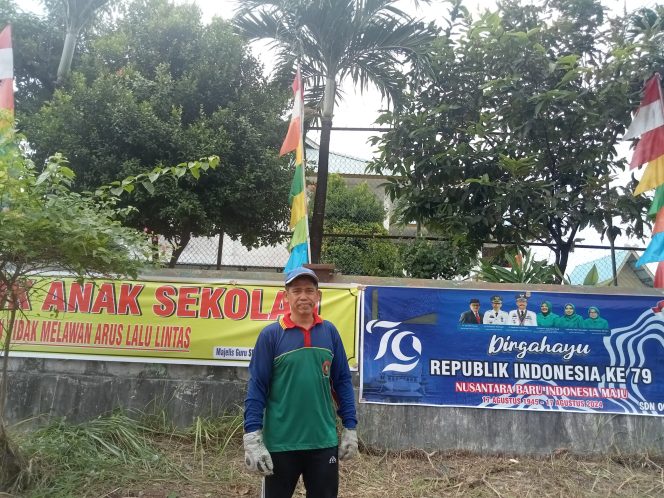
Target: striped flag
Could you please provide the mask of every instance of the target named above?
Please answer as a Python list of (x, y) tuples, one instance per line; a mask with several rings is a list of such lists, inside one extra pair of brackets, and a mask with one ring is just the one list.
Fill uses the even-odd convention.
[(654, 288), (664, 288), (664, 191), (664, 184), (657, 187), (650, 209), (648, 212), (648, 217), (655, 218), (655, 225), (652, 232), (650, 244), (634, 266), (638, 267), (649, 262), (658, 262), (654, 280)]
[(294, 95), (294, 102), (292, 116), (287, 135), (280, 150), (280, 156), (295, 150), (295, 171), (289, 197), (291, 208), (290, 229), (294, 232), (289, 245), (290, 257), (283, 272), (287, 272), (310, 262), (310, 253), (307, 208), (306, 183), (303, 156), (304, 147), (303, 140), (303, 87), (300, 72), (298, 67), (292, 87)]
[(664, 230), (663, 226), (664, 214), (664, 184), (657, 187), (650, 209), (648, 212), (648, 217), (655, 218), (655, 225), (652, 232), (651, 241), (646, 250), (634, 266), (638, 267), (646, 263), (659, 261), (655, 274), (654, 281), (654, 288), (664, 288)]
[(634, 266), (638, 267), (647, 263), (656, 262), (664, 260), (664, 208), (659, 210), (656, 217), (655, 224), (652, 231), (651, 240), (647, 248)]
[(656, 72), (645, 84), (643, 98), (631, 124), (624, 135), (623, 140), (640, 138), (635, 148), (630, 167), (635, 168), (647, 163), (648, 164), (633, 195), (638, 195), (652, 189), (657, 189), (648, 215), (656, 218), (649, 245), (634, 266), (638, 267), (646, 263), (659, 262), (655, 276), (654, 283), (655, 288), (664, 288), (664, 101), (661, 88), (661, 76)]
[(638, 195), (664, 184), (664, 100), (661, 89), (661, 78), (658, 72), (645, 83), (643, 98), (631, 124), (622, 139), (629, 140), (641, 137), (635, 148), (630, 164), (630, 168), (636, 168), (648, 163), (639, 184), (633, 194)]
[(7, 25), (0, 33), (0, 109), (4, 109), (9, 110), (13, 115), (14, 109), (13, 80), (13, 56), (11, 30), (11, 26)]

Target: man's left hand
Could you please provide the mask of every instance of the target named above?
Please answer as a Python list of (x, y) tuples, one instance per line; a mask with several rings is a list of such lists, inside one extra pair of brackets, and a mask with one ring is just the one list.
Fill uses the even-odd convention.
[(354, 458), (358, 453), (358, 440), (357, 433), (355, 429), (351, 429), (343, 428), (341, 435), (341, 441), (339, 445), (338, 454), (340, 460), (348, 460)]

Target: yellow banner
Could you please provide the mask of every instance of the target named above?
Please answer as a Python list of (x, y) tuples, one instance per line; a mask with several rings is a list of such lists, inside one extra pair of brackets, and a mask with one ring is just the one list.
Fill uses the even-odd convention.
[[(163, 359), (224, 364), (248, 365), (257, 336), (264, 327), (289, 311), (284, 298), (285, 291), (282, 286), (268, 284), (264, 285), (186, 283), (95, 280), (79, 282), (73, 279), (61, 278), (34, 281), (30, 290), (21, 295), (13, 336), (11, 351), (37, 353), (56, 353), (70, 355), (106, 355), (131, 358), (138, 357), (147, 362), (158, 362)], [(356, 335), (357, 293), (355, 289), (321, 287), (322, 295), (319, 312), (323, 318), (332, 322), (339, 330), (351, 367), (357, 367)], [(8, 317), (6, 312), (0, 320), (0, 343), (4, 338)]]

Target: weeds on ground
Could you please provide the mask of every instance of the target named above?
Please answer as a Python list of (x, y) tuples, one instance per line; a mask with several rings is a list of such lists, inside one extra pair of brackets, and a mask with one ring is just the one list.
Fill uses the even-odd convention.
[[(242, 421), (240, 414), (212, 418), (198, 418), (190, 428), (178, 429), (171, 425), (165, 413), (131, 414), (117, 413), (74, 426), (62, 420), (34, 432), (16, 434), (31, 463), (30, 486), (19, 495), (24, 497), (185, 498), (249, 497), (258, 495), (260, 478), (245, 472), (241, 437)], [(562, 450), (546, 458), (515, 457), (508, 455), (479, 456), (466, 452), (428, 452), (421, 450), (389, 452), (362, 447), (358, 459), (340, 464), (340, 498), (421, 498), (454, 496), (473, 497), (517, 496), (521, 498), (549, 496), (565, 497), (664, 496), (664, 462), (646, 455), (632, 456), (615, 455), (605, 458), (575, 457)], [(301, 485), (295, 496), (304, 496)]]
[[(217, 457), (224, 452), (241, 429), (241, 416), (233, 415), (210, 419), (197, 418), (193, 427), (179, 430), (168, 423), (164, 414), (117, 413), (79, 424), (71, 424), (64, 420), (59, 420), (35, 431), (17, 433), (16, 438), (30, 462), (21, 479), (25, 489), (15, 491), (23, 496), (38, 497), (113, 496), (115, 491), (142, 487), (144, 483), (166, 479), (185, 482), (192, 479), (194, 459), (200, 463), (200, 471), (204, 472), (204, 462), (212, 453)], [(178, 447), (185, 453), (178, 458)], [(225, 477), (216, 475), (216, 479)]]
[(72, 425), (62, 419), (33, 432), (17, 434), (17, 440), (30, 462), (22, 477), (22, 482), (27, 483), (29, 496), (38, 497), (65, 497), (80, 496), (81, 491), (94, 488), (97, 482), (110, 480), (125, 483), (150, 475), (158, 468), (168, 464), (160, 453), (154, 449), (145, 436), (145, 428), (122, 413), (115, 413), (107, 417), (102, 417), (80, 424)]

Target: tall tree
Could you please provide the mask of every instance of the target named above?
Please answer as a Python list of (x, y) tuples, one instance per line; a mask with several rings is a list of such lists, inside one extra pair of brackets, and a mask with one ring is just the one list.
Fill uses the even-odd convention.
[(78, 194), (71, 190), (74, 174), (60, 153), (48, 159), (40, 174), (32, 162), (24, 156), (13, 133), (6, 125), (12, 120), (6, 110), (0, 110), (0, 160), (0, 263), (0, 348), (2, 355), (0, 366), (0, 492), (9, 491), (26, 462), (8, 436), (5, 415), (9, 377), (8, 365), (14, 329), (21, 312), (28, 307), (30, 296), (45, 291), (36, 281), (41, 275), (60, 270), (82, 279), (91, 275), (112, 278), (124, 276), (136, 277), (137, 271), (151, 259), (152, 249), (144, 233), (121, 225), (120, 220), (126, 210), (117, 208), (118, 196), (141, 186), (151, 188), (151, 183), (162, 176), (181, 177), (190, 174), (199, 176), (202, 171), (216, 167), (220, 159), (212, 156), (205, 162), (194, 161), (160, 169), (102, 186), (93, 194)]
[(363, 91), (371, 84), (375, 85), (384, 97), (396, 99), (402, 86), (404, 67), (420, 65), (426, 58), (429, 43), (433, 37), (433, 29), (414, 19), (398, 7), (396, 0), (244, 0), (236, 13), (234, 22), (239, 31), (250, 40), (268, 39), (277, 50), (278, 58), (277, 72), (293, 72), (296, 61), (300, 64), (303, 76), (310, 88), (306, 96), (310, 106), (319, 110), (321, 133), (316, 189), (311, 227), (311, 249), (313, 262), (319, 262), (321, 250), (326, 201), (330, 138), (335, 102), (339, 98), (338, 85), (347, 77)]
[(22, 126), (35, 152), (37, 164), (58, 150), (70, 158), (72, 168), (77, 174), (76, 189), (88, 190), (121, 176), (136, 175), (162, 163), (169, 164), (211, 155), (221, 156), (224, 167), (207, 176), (203, 183), (184, 178), (175, 182), (170, 179), (157, 181), (154, 194), (140, 193), (132, 203), (138, 208), (128, 220), (137, 228), (145, 228), (168, 239), (174, 247), (171, 265), (175, 263), (192, 236), (214, 236), (223, 232), (249, 246), (279, 241), (286, 221), (289, 178), (287, 164), (276, 155), (285, 127), (281, 117), (286, 105), (286, 93), (267, 83), (256, 60), (249, 56), (245, 44), (224, 20), (216, 19), (206, 26), (202, 23), (200, 11), (193, 5), (174, 6), (166, 0), (140, 0), (126, 4), (115, 23), (86, 38), (80, 62), (71, 77), (37, 113), (23, 118)]
[(62, 7), (64, 11), (64, 15), (66, 32), (62, 51), (57, 71), (57, 82), (61, 82), (70, 72), (75, 49), (81, 31), (92, 19), (96, 11), (108, 3), (110, 0), (61, 0)]
[(365, 182), (352, 187), (347, 186), (342, 176), (337, 174), (331, 174), (329, 183), (325, 229), (327, 234), (355, 234), (351, 237), (330, 237), (325, 240), (322, 250), (323, 260), (327, 263), (333, 263), (337, 269), (346, 274), (377, 276), (403, 276), (403, 271), (398, 246), (391, 241), (373, 237), (389, 234), (383, 225), (386, 214), (382, 204)]
[(379, 121), (395, 129), (377, 140), (382, 154), (373, 166), (376, 171), (392, 173), (390, 193), (405, 200), (403, 217), (433, 226), (455, 238), (473, 241), (478, 249), (487, 239), (507, 243), (543, 242), (554, 252), (559, 269), (564, 272), (578, 231), (590, 226), (603, 233), (614, 215), (629, 223), (627, 232), (642, 237), (644, 201), (632, 199), (628, 187), (609, 183), (626, 164), (614, 148), (637, 102), (642, 79), (651, 69), (638, 58), (638, 48), (624, 40), (624, 18), (607, 23), (602, 5), (596, 0), (571, 1), (556, 0), (525, 6), (515, 0), (505, 0), (495, 12), (485, 12), (475, 22), (462, 7), (455, 10), (445, 35), (438, 40), (432, 78), (408, 80), (412, 93), (403, 111), (385, 112)]

